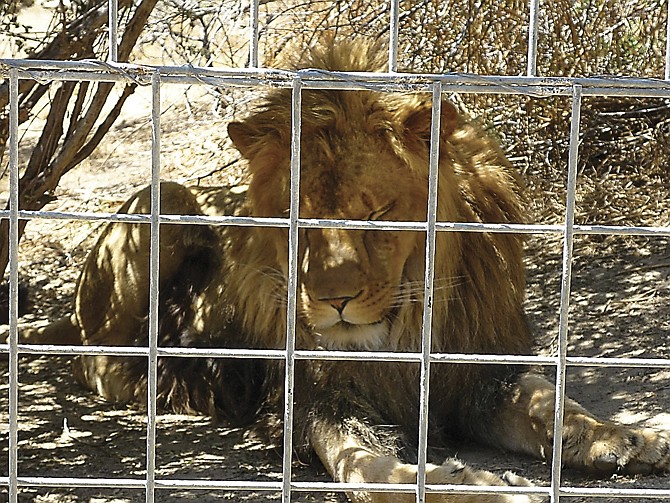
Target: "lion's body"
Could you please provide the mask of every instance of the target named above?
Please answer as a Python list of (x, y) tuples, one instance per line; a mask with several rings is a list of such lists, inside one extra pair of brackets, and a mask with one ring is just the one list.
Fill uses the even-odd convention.
[[(388, 95), (366, 91), (303, 91), (300, 208), (301, 218), (425, 221), (427, 212), (431, 101), (425, 97)], [(159, 344), (169, 346), (281, 349), (285, 347), (288, 258), (288, 235), (285, 228), (230, 226), (163, 225), (161, 229)], [(310, 228), (299, 233), (297, 349), (351, 349), (420, 352), (424, 295), (425, 234), (417, 231), (374, 231)], [(415, 472), (394, 457), (415, 448), (419, 405), (419, 363), (300, 360), (296, 367), (297, 445), (311, 445), (336, 480), (407, 481)], [(533, 342), (522, 311), (524, 278), (521, 239), (513, 233), (441, 232), (437, 233), (431, 350), (439, 353), (529, 354)], [(431, 447), (465, 437), (541, 456), (550, 450), (553, 425), (553, 394), (551, 385), (513, 365), (435, 364), (431, 365), (429, 437)], [(149, 227), (116, 223), (109, 226), (88, 258), (77, 289), (75, 311), (61, 340), (79, 339), (84, 344), (147, 345)], [(203, 189), (166, 183), (161, 186), (163, 213), (287, 217), (289, 209), (291, 92), (275, 90), (244, 122), (231, 124), (229, 131), (234, 143), (248, 162), (249, 187)], [(442, 103), (437, 220), (447, 222), (519, 223), (525, 221), (517, 176), (494, 141), (462, 118), (447, 101)], [(202, 412), (239, 422), (266, 413), (281, 413), (283, 366), (275, 361), (205, 358), (160, 358), (158, 396), (161, 407), (181, 412)], [(667, 437), (659, 435), (644, 448), (656, 454), (633, 454), (630, 438), (613, 447), (597, 445), (598, 433), (584, 434), (585, 429), (609, 431), (616, 426), (597, 421), (572, 401), (567, 402), (566, 423), (581, 434), (566, 438), (566, 463), (599, 469), (600, 449), (616, 450), (615, 466), (624, 466), (636, 455), (658, 469), (668, 468)], [(146, 359), (83, 355), (74, 372), (83, 383), (113, 401), (143, 401), (146, 391)], [(321, 53), (305, 64), (333, 70), (378, 70), (370, 46), (354, 45)], [(454, 468), (454, 460), (429, 469), (429, 479), (445, 482), (503, 483), (489, 473)], [(128, 201), (121, 211), (147, 213), (151, 203), (146, 189)]]

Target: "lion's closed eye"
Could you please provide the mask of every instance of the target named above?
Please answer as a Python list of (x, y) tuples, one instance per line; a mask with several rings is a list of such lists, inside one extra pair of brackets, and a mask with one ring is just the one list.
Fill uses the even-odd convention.
[(379, 220), (391, 211), (395, 207), (395, 202), (391, 202), (386, 204), (378, 209), (372, 212), (368, 215), (367, 220), (372, 221)]

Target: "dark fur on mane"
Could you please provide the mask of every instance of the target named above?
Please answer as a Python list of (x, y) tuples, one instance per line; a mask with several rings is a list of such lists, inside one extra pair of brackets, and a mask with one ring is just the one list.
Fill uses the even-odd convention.
[[(232, 425), (248, 424), (257, 415), (265, 394), (265, 364), (263, 360), (205, 357), (159, 357), (157, 364), (157, 407), (162, 410), (182, 414), (204, 414)], [(161, 287), (159, 298), (159, 347), (209, 348), (224, 348), (243, 347), (241, 329), (231, 318), (227, 326), (217, 327), (218, 331), (202, 334), (193, 330), (196, 300), (206, 286), (211, 281), (213, 273), (219, 266), (217, 254), (220, 250), (218, 238), (213, 230), (203, 226), (198, 229), (202, 239), (197, 240), (203, 244), (194, 247), (184, 261), (177, 276), (168, 284)], [(147, 367), (146, 358), (128, 359), (128, 372), (134, 375), (136, 401), (140, 403), (146, 401)], [(143, 324), (135, 344), (139, 346), (147, 346), (148, 317)], [(236, 344), (232, 334), (239, 334), (240, 344)]]

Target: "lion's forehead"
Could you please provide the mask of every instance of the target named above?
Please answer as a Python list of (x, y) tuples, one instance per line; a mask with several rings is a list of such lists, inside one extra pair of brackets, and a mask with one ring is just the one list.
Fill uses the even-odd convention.
[(313, 185), (306, 184), (301, 193), (300, 213), (302, 218), (325, 218), (363, 220), (370, 219), (373, 214), (381, 208), (404, 196), (403, 194), (387, 190), (378, 184), (367, 183), (366, 179), (341, 180), (338, 184), (329, 185), (320, 181)]
[[(336, 155), (324, 155), (320, 146), (310, 146), (308, 138), (304, 146), (301, 164), (300, 196), (301, 200), (301, 216), (308, 218), (332, 218), (367, 219), (371, 213), (375, 212), (396, 200), (409, 197), (405, 184), (412, 183), (409, 168), (385, 145), (377, 139), (362, 144), (359, 140), (353, 141), (350, 148), (340, 148)], [(404, 180), (402, 185), (398, 185), (398, 180)]]

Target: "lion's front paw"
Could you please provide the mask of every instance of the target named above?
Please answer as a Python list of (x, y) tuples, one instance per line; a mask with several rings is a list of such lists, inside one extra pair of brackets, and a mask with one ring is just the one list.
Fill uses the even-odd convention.
[(670, 472), (670, 433), (647, 428), (643, 429), (632, 428), (614, 424), (601, 424), (588, 432), (582, 432), (581, 438), (574, 438), (568, 433), (564, 434), (564, 464), (575, 466), (582, 466), (597, 472), (606, 473), (648, 474), (654, 472)]
[[(427, 472), (427, 484), (447, 484), (494, 486), (516, 486), (527, 487), (532, 485), (530, 481), (511, 472), (507, 472), (501, 477), (484, 470), (476, 470), (466, 465), (458, 459), (452, 458), (446, 460), (442, 465), (435, 467)], [(448, 498), (448, 502), (468, 503), (472, 502), (483, 503), (541, 503), (542, 498), (520, 494), (473, 494), (456, 498)], [(428, 502), (443, 501), (435, 494), (433, 499), (429, 498)]]

